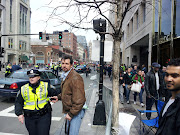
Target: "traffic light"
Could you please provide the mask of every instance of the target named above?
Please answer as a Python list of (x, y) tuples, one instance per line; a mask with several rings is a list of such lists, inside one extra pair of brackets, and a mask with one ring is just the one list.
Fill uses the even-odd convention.
[(42, 32), (39, 32), (39, 39), (42, 39)]
[(62, 39), (62, 32), (59, 32), (59, 39)]

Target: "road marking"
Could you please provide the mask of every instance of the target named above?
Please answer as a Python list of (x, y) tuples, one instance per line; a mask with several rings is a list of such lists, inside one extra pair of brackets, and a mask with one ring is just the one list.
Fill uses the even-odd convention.
[(23, 134), (18, 134), (10, 133), (6, 133), (0, 132), (0, 135), (25, 135)]
[[(13, 113), (9, 113), (14, 110), (15, 106), (14, 105), (10, 107), (1, 111), (0, 112), (0, 116), (7, 117), (18, 117)], [(60, 121), (61, 119), (61, 117), (52, 117), (52, 120), (55, 121)], [(51, 104), (53, 104), (52, 102)], [(0, 133), (0, 135), (1, 135), (1, 134)]]

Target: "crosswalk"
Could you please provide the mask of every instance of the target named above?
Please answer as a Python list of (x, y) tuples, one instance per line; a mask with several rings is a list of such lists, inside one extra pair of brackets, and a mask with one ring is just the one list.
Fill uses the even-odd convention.
[(18, 134), (10, 133), (6, 133), (0, 132), (0, 135), (25, 135), (23, 134)]
[[(10, 113), (14, 110), (15, 106), (13, 106), (15, 105), (11, 106), (10, 107), (5, 109), (1, 111), (0, 112), (0, 116), (7, 117), (17, 117), (14, 113)], [(60, 121), (61, 119), (61, 117), (52, 117), (52, 120), (55, 121)], [(51, 104), (53, 104), (52, 102)], [(0, 135), (1, 135), (1, 134), (0, 133)]]

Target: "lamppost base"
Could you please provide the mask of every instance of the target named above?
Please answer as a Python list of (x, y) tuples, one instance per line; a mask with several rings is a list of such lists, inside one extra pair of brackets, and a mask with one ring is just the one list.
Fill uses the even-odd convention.
[(93, 121), (93, 125), (106, 125), (106, 118), (105, 109), (105, 105), (103, 101), (101, 100), (99, 100), (96, 104), (96, 105)]

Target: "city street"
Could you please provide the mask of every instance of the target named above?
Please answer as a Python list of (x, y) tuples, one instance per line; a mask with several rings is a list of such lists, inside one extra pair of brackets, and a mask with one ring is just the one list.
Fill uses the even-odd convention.
[[(0, 131), (0, 135), (19, 135), (23, 134), (24, 135), (28, 135), (28, 133), (26, 129), (24, 124), (22, 124), (18, 121), (17, 117), (14, 113), (14, 103), (15, 99), (12, 98), (9, 102), (8, 99), (4, 97), (0, 97)], [(61, 129), (62, 124), (63, 126), (64, 121), (62, 112), (62, 108), (61, 101), (58, 102), (52, 105), (52, 110), (53, 108), (52, 115), (52, 121), (50, 133), (52, 135), (54, 135), (59, 128)], [(84, 73), (80, 74), (83, 78), (84, 79), (86, 96), (87, 104), (89, 104), (90, 97), (91, 97), (93, 85), (91, 80), (90, 82), (90, 77), (86, 77)], [(3, 74), (1, 74), (0, 77), (1, 79), (3, 76)], [(93, 73), (91, 74), (89, 74), (89, 76), (93, 75)]]
[[(91, 127), (92, 123), (95, 106), (96, 101), (97, 103), (97, 97), (98, 85), (99, 77), (94, 80), (90, 80), (91, 76), (97, 75), (97, 72), (93, 71), (87, 76), (89, 77), (86, 77), (85, 73), (80, 73), (84, 80), (86, 96), (86, 102), (89, 107), (92, 106), (92, 108), (87, 111), (87, 115), (91, 115), (88, 117), (84, 118), (81, 126), (80, 133), (78, 134), (82, 135), (84, 134), (91, 135), (97, 135), (101, 134), (104, 135), (105, 133), (105, 127)], [(10, 101), (8, 99), (4, 97), (0, 97), (0, 128), (0, 135), (28, 135), (28, 133), (26, 129), (24, 124), (22, 124), (18, 121), (17, 117), (14, 113), (14, 103), (15, 99), (11, 98)], [(50, 135), (64, 135), (64, 116), (62, 113), (62, 108), (61, 101), (58, 102), (52, 105), (52, 110), (53, 108), (52, 115), (52, 122), (51, 126)], [(131, 127), (130, 135), (139, 135), (140, 123), (139, 119), (140, 117), (140, 113), (136, 110), (141, 109), (145, 109), (145, 106), (144, 108), (140, 107), (139, 103), (137, 101), (137, 105), (133, 105), (133, 95), (131, 92), (130, 97), (130, 104), (120, 104), (120, 112), (123, 112), (136, 116), (136, 118), (133, 123)], [(104, 76), (104, 86), (109, 88), (110, 90), (112, 87), (112, 83), (109, 78), (108, 76)], [(3, 71), (1, 71), (0, 78), (3, 78)], [(144, 103), (145, 101), (145, 93), (144, 91), (143, 97)], [(94, 99), (91, 97), (96, 97), (94, 101), (90, 101), (90, 100)], [(145, 114), (141, 115), (144, 119), (145, 115)], [(97, 89), (93, 93), (94, 88)], [(90, 105), (90, 102), (92, 103), (93, 102), (93, 105)], [(153, 117), (157, 115), (153, 114)], [(153, 107), (154, 111), (155, 107)], [(151, 132), (150, 135), (152, 135)]]

